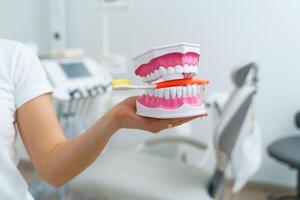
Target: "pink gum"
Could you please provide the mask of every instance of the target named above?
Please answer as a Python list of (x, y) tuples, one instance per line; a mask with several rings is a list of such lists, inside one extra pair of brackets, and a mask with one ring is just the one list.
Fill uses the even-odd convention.
[(175, 109), (180, 107), (185, 103), (196, 106), (203, 104), (203, 101), (200, 96), (187, 97), (177, 98), (172, 98), (168, 99), (157, 97), (151, 97), (147, 95), (144, 95), (137, 98), (138, 102), (147, 107), (152, 108), (161, 108), (170, 110)]
[(139, 76), (145, 76), (149, 74), (160, 67), (160, 66), (164, 66), (162, 67), (166, 68), (170, 66), (176, 67), (174, 66), (178, 65), (180, 65), (182, 66), (186, 64), (191, 65), (196, 65), (199, 61), (199, 59), (200, 55), (196, 53), (192, 52), (189, 52), (184, 54), (180, 53), (172, 53), (161, 56), (153, 59), (149, 62), (140, 66), (135, 70), (135, 74)]

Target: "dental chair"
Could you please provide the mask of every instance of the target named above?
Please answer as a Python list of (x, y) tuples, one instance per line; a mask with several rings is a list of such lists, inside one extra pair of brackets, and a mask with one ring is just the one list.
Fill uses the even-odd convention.
[[(297, 189), (296, 187), (297, 192), (295, 196), (286, 196), (276, 197), (272, 195), (267, 199), (272, 200), (299, 200), (300, 198), (300, 158), (299, 154), (300, 150), (300, 136), (289, 136), (291, 137), (282, 138), (278, 140), (271, 144), (268, 148), (268, 152), (270, 156), (277, 160), (286, 164), (292, 168), (297, 170), (298, 175), (297, 176)], [(296, 127), (300, 129), (300, 112), (298, 112), (295, 117), (295, 121)]]
[[(220, 114), (220, 119), (214, 137), (214, 146), (217, 165), (213, 175), (195, 166), (176, 160), (169, 159), (155, 155), (131, 151), (112, 151), (100, 157), (99, 162), (91, 167), (98, 172), (97, 178), (91, 173), (85, 172), (86, 181), (90, 182), (94, 180), (102, 199), (111, 199), (116, 200), (120, 199), (141, 200), (203, 200), (222, 199), (222, 186), (224, 182), (225, 170), (230, 162), (231, 156), (242, 126), (247, 114), (253, 98), (256, 92), (256, 85), (257, 81), (256, 77), (257, 67), (253, 62), (234, 72), (232, 77), (235, 85), (236, 86)], [(144, 142), (142, 146), (146, 147), (168, 143), (184, 144), (189, 145), (201, 151), (207, 150), (207, 145), (187, 136), (167, 136), (165, 137), (153, 138)], [(255, 71), (253, 77), (248, 81), (249, 75), (251, 71)]]

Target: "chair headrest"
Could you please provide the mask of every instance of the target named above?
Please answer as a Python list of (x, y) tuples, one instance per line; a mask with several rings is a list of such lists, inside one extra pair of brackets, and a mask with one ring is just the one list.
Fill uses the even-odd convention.
[(252, 70), (255, 70), (251, 81), (252, 81), (255, 85), (258, 80), (257, 79), (257, 71), (258, 69), (256, 63), (252, 62), (245, 65), (244, 66), (237, 69), (232, 72), (232, 80), (235, 85), (235, 86), (240, 87), (245, 83), (249, 74)]

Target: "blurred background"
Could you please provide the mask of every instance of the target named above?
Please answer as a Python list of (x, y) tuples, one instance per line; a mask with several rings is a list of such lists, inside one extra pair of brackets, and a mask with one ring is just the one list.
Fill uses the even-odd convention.
[[(21, 1), (13, 0), (7, 1), (1, 0), (0, 25), (0, 38), (20, 41), (35, 48), (41, 59), (49, 58), (59, 50), (67, 48), (72, 49), (71, 53), (92, 59), (96, 62), (102, 64), (101, 70), (105, 70), (113, 78), (125, 77), (131, 79), (135, 83), (141, 83), (141, 79), (135, 76), (131, 61), (132, 58), (156, 46), (181, 42), (186, 42), (200, 44), (201, 54), (198, 73), (200, 77), (204, 77), (210, 80), (210, 84), (206, 89), (206, 96), (208, 100), (216, 94), (230, 93), (234, 88), (231, 79), (231, 74), (233, 70), (250, 62), (255, 62), (259, 69), (259, 78), (258, 91), (253, 101), (255, 106), (257, 121), (261, 131), (262, 154), (261, 165), (249, 181), (261, 186), (272, 185), (276, 188), (283, 188), (292, 189), (296, 187), (297, 177), (297, 171), (290, 169), (288, 165), (277, 161), (269, 155), (267, 149), (273, 142), (291, 135), (300, 135), (294, 123), (295, 113), (300, 110), (300, 61), (299, 57), (300, 47), (300, 2), (296, 0), (283, 1), (277, 0), (228, 1), (180, 0), (144, 0), (118, 1), (77, 0), (55, 1), (25, 0)], [(206, 118), (194, 121), (189, 125), (165, 131), (162, 135), (182, 134), (190, 136), (205, 143), (210, 143), (214, 133), (212, 114)], [(111, 140), (105, 153), (117, 150), (125, 151), (133, 150), (146, 139), (154, 137), (150, 134), (142, 131), (120, 130)], [(214, 165), (213, 153), (198, 152), (188, 147), (176, 147), (175, 151), (168, 145), (150, 150), (158, 154), (171, 154), (178, 151), (193, 164), (209, 168)], [(98, 106), (109, 104), (112, 105), (126, 97), (133, 94), (129, 92), (110, 92), (105, 102), (98, 101)], [(95, 179), (99, 179), (97, 167), (92, 167), (73, 181), (79, 184), (81, 179), (88, 183), (91, 173)], [(21, 159), (26, 160), (26, 154), (20, 143), (20, 151)], [(97, 113), (92, 114), (96, 116), (101, 115), (108, 107), (104, 107)], [(289, 154), (299, 155), (300, 150)], [(231, 172), (227, 172), (230, 181), (232, 176)], [(206, 156), (205, 164), (200, 160)], [(54, 36), (58, 31), (60, 39)]]

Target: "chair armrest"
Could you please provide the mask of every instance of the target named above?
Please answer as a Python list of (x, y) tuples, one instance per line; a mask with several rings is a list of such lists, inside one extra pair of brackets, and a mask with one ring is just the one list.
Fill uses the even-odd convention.
[(207, 145), (197, 140), (187, 136), (162, 136), (164, 137), (152, 138), (147, 140), (140, 144), (136, 149), (138, 151), (139, 151), (144, 148), (150, 146), (167, 143), (173, 143), (186, 144), (194, 147), (198, 149), (203, 150), (207, 149)]

